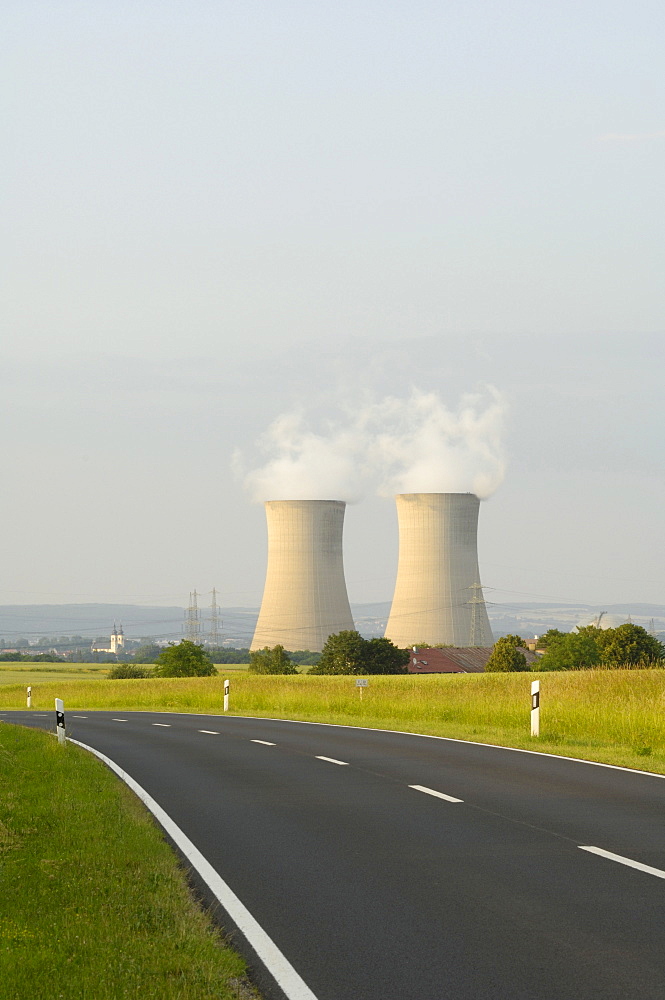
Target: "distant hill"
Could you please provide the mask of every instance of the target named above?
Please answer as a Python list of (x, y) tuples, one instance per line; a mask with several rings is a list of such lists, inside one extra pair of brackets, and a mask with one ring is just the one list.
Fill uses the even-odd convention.
[[(150, 637), (157, 640), (177, 640), (184, 635), (184, 608), (175, 606), (163, 607), (98, 603), (92, 604), (40, 605), (0, 605), (0, 645), (12, 645), (18, 638), (34, 643), (43, 637), (76, 636), (92, 641), (98, 637), (109, 635), (114, 622), (122, 626), (127, 639)], [(514, 602), (509, 604), (488, 603), (488, 612), (495, 637), (511, 633), (529, 637), (555, 627), (567, 632), (577, 624), (591, 620), (602, 611), (629, 617), (637, 624), (650, 628), (652, 620), (657, 633), (665, 631), (665, 605), (649, 604), (602, 605)], [(258, 607), (231, 607), (219, 608), (224, 645), (247, 646), (251, 642), (258, 614)], [(383, 635), (390, 609), (390, 601), (352, 604), (352, 611), (358, 630), (367, 637)], [(204, 608), (200, 611), (203, 638), (208, 630), (208, 609)]]

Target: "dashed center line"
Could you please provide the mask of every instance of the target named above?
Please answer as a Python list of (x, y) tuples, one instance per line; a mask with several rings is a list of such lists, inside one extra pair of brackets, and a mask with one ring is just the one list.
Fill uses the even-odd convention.
[(159, 727), (170, 728), (171, 726), (171, 724), (164, 724), (158, 723), (154, 723), (151, 725)]
[(465, 800), (460, 799), (421, 785), (409, 785), (408, 787), (452, 803), (461, 803)]
[(216, 735), (219, 735), (219, 732), (216, 731), (202, 730), (197, 731), (200, 733)]
[(88, 717), (80, 715), (73, 715), (72, 718), (83, 719), (87, 719)]
[(610, 852), (594, 846), (579, 846), (580, 850), (595, 854), (660, 878), (665, 879), (665, 871)]
[(258, 739), (252, 739), (251, 742), (260, 744), (268, 746), (275, 746), (276, 744), (272, 742), (267, 741)]
[(126, 722), (129, 720), (124, 719), (114, 718), (113, 717), (111, 721), (122, 722)]
[(333, 763), (339, 765), (348, 766), (348, 762), (341, 761), (336, 759), (325, 756), (315, 755), (317, 759), (324, 761)]

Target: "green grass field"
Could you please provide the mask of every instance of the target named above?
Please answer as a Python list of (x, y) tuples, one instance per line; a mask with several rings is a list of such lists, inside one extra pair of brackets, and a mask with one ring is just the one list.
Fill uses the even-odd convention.
[(72, 745), (61, 747), (47, 734), (0, 723), (0, 861), (4, 884), (0, 897), (0, 996), (5, 1000), (137, 1000), (245, 1000), (256, 995), (244, 979), (245, 964), (223, 941), (205, 913), (194, 903), (173, 853), (139, 800), (93, 756)]
[[(70, 663), (62, 664), (58, 663), (0, 662), (0, 687), (6, 685), (25, 684), (25, 686), (51, 682), (52, 681), (105, 679), (114, 664), (82, 663)], [(221, 664), (216, 666), (220, 673), (227, 671), (232, 672), (247, 671), (247, 664)]]
[[(539, 750), (665, 773), (665, 669), (578, 671), (536, 674), (541, 683), (541, 737), (530, 737), (530, 673), (372, 677), (361, 702), (354, 677), (298, 676), (262, 676), (239, 672), (231, 678), (231, 714), (324, 722), (401, 730)], [(33, 708), (52, 711), (55, 696), (63, 698), (67, 709), (146, 710), (222, 714), (224, 672), (219, 677), (106, 681), (64, 681), (44, 683), (33, 689)], [(25, 708), (25, 687), (0, 687), (0, 709)]]

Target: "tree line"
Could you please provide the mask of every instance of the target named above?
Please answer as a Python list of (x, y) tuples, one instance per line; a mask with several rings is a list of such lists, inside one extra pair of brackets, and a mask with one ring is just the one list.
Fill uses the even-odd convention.
[(665, 646), (642, 627), (630, 622), (613, 629), (602, 629), (592, 625), (581, 627), (570, 633), (564, 633), (557, 629), (551, 629), (538, 639), (539, 647), (546, 651), (533, 664), (528, 664), (522, 651), (527, 645), (519, 635), (509, 635), (498, 639), (486, 666), (485, 671), (503, 672), (535, 670), (540, 671), (555, 671), (600, 668), (635, 668), (662, 667), (665, 659)]

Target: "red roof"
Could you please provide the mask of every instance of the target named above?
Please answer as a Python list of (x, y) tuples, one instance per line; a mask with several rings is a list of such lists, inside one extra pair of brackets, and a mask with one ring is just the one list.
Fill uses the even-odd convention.
[[(484, 672), (485, 666), (493, 649), (489, 647), (463, 647), (423, 648), (419, 647), (410, 650), (410, 660), (407, 668), (409, 673), (469, 673)], [(526, 649), (522, 649), (528, 664), (539, 658), (536, 654)]]

